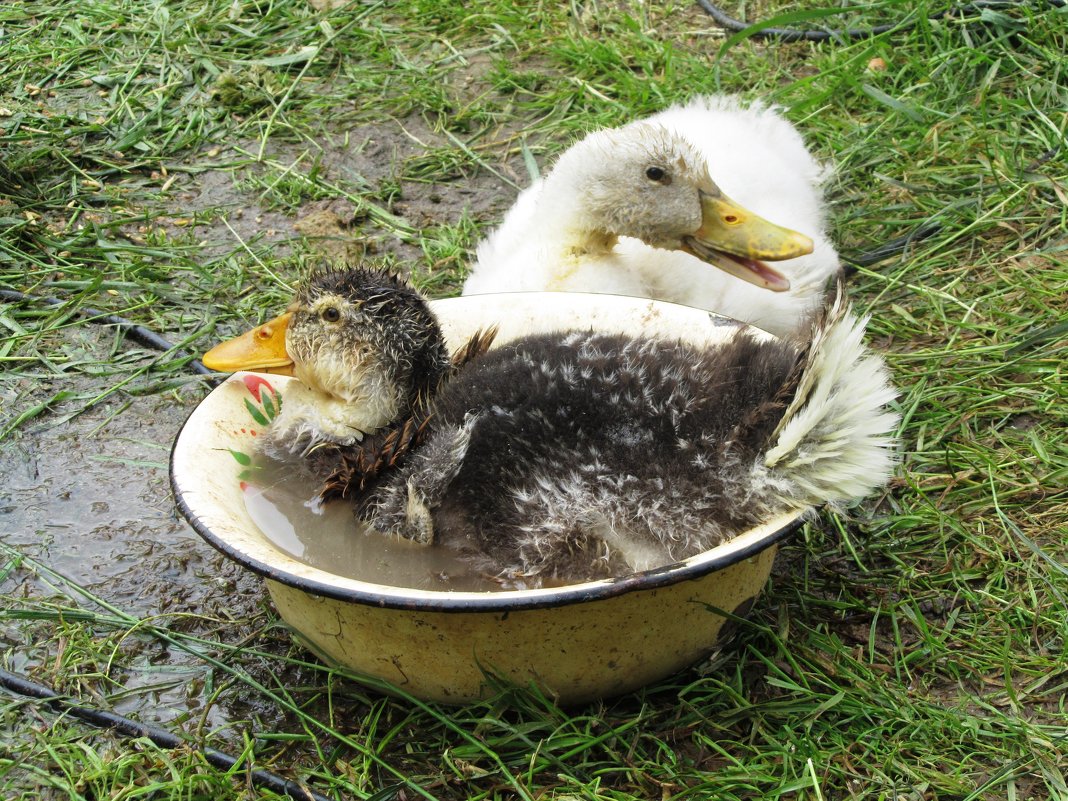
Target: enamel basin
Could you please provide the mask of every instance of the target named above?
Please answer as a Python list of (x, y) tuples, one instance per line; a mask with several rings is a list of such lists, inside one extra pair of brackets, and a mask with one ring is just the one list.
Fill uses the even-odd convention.
[[(720, 546), (678, 563), (618, 578), (549, 588), (481, 592), (400, 587), (355, 579), (303, 561), (265, 535), (248, 511), (245, 494), (256, 489), (256, 474), (249, 468), (257, 436), (263, 431), (293, 378), (238, 372), (212, 391), (193, 411), (177, 437), (171, 455), (172, 485), (179, 510), (211, 545), (264, 579), (278, 613), (303, 643), (324, 660), (385, 681), (420, 699), (450, 703), (469, 703), (495, 691), (502, 680), (523, 686), (533, 682), (565, 705), (624, 693), (695, 664), (718, 647), (727, 617), (722, 612), (743, 617), (755, 601), (769, 576), (778, 542), (801, 525), (799, 512), (772, 519)], [(677, 337), (696, 342), (714, 342), (730, 336), (743, 324), (697, 309), (643, 299), (576, 293), (512, 293), (454, 298), (431, 302), (451, 346), (457, 346), (478, 329), (499, 325), (498, 344), (527, 333), (578, 327)]]

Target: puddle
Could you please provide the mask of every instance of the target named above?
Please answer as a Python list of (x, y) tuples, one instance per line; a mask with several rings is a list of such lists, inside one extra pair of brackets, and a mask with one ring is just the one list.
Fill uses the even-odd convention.
[(168, 485), (169, 431), (176, 431), (189, 409), (168, 400), (148, 398), (135, 400), (122, 414), (107, 420), (110, 410), (106, 407), (80, 415), (58, 429), (47, 429), (0, 443), (0, 534), (5, 542), (92, 590), (107, 590), (108, 598), (131, 601), (130, 612), (152, 614), (202, 601), (207, 589), (202, 581), (159, 596), (146, 591), (146, 587), (173, 587), (176, 579), (203, 566), (190, 546), (200, 539), (175, 513)]
[[(177, 403), (172, 396), (135, 398), (118, 416), (105, 404), (55, 427), (42, 426), (16, 434), (0, 443), (0, 542), (37, 561), (124, 612), (143, 618), (157, 616), (161, 626), (177, 626), (183, 631), (234, 643), (262, 628), (267, 604), (262, 582), (208, 546), (176, 513), (169, 486), (168, 465), (170, 443), (201, 392), (194, 387)], [(220, 705), (203, 710), (200, 692), (209, 671), (201, 660), (165, 645), (134, 636), (115, 643), (114, 662), (73, 668), (90, 674), (103, 669), (123, 691), (110, 708), (148, 722), (165, 723), (190, 714), (201, 717), (209, 730), (246, 718), (247, 711)], [(38, 665), (56, 665), (65, 647), (62, 624), (18, 620), (0, 627), (0, 637), (14, 670), (31, 671)], [(49, 599), (107, 614), (88, 600), (58, 580), (25, 567), (14, 569), (0, 586), (7, 609), (37, 609)], [(256, 644), (264, 648), (289, 649), (288, 639), (282, 631)], [(97, 636), (107, 638), (119, 629), (101, 625)], [(70, 385), (89, 385), (93, 379), (71, 376)], [(73, 598), (65, 603), (57, 594)]]

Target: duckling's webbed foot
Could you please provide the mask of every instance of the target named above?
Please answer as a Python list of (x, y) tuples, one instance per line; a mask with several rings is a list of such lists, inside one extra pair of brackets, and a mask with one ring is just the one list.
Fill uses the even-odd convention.
[(434, 511), (440, 504), (449, 486), (460, 470), (477, 417), (471, 416), (461, 426), (441, 429), (429, 436), (424, 446), (399, 470), (375, 489), (362, 505), (361, 516), (368, 520), (377, 531), (427, 544), (434, 541)]
[(434, 538), (434, 525), (431, 507), (414, 481), (410, 479), (400, 487), (391, 484), (383, 505), (367, 508), (373, 513), (370, 522), (374, 528), (384, 534), (409, 540), (425, 545), (433, 544)]

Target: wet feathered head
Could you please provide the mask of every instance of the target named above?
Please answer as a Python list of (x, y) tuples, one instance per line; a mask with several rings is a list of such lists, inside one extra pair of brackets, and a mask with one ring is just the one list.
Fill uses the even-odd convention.
[(411, 387), (410, 398), (435, 385), (448, 365), (448, 355), (437, 321), (422, 297), (404, 281), (383, 269), (340, 268), (317, 271), (300, 289), (285, 313), (241, 336), (217, 346), (204, 357), (205, 365), (218, 370), (257, 369), (291, 373), (310, 389), (344, 400), (350, 400), (362, 394), (361, 386), (369, 374), (376, 373), (396, 387)]

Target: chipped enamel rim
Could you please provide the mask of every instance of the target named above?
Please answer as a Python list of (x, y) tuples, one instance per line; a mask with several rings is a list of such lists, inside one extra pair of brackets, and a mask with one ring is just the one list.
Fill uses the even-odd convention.
[[(263, 383), (256, 373), (236, 373), (209, 394), (190, 414), (174, 442), (170, 462), (171, 483), (178, 509), (207, 542), (234, 561), (264, 577), (317, 596), (386, 608), (465, 612), (504, 612), (588, 602), (697, 579), (749, 558), (779, 542), (801, 526), (804, 510), (777, 517), (715, 548), (674, 564), (625, 576), (550, 588), (478, 592), (426, 590), (377, 584), (334, 574), (300, 561), (272, 544), (250, 520), (241, 495), (238, 464), (227, 460), (239, 441), (231, 431), (249, 429), (247, 402), (235, 386), (249, 387)], [(499, 325), (498, 345), (527, 333), (567, 327), (673, 336), (697, 343), (722, 340), (743, 326), (770, 338), (764, 332), (703, 310), (651, 300), (589, 293), (537, 293), (467, 296), (431, 302), (451, 347), (478, 329)], [(261, 378), (281, 390), (294, 378), (266, 374)], [(234, 465), (230, 476), (220, 476), (218, 469), (207, 469), (212, 458), (218, 465)], [(212, 499), (222, 493), (225, 503)]]

